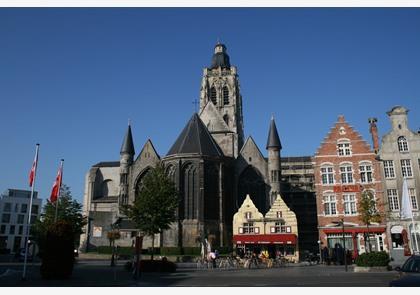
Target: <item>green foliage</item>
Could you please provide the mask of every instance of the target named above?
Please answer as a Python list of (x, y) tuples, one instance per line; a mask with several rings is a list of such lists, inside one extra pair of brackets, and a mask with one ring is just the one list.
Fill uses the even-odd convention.
[(201, 247), (183, 247), (183, 254), (186, 255), (199, 256), (201, 253)]
[(382, 222), (382, 218), (376, 208), (376, 204), (373, 193), (372, 192), (367, 190), (362, 193), (361, 198), (359, 204), (359, 208), (360, 220), (368, 226), (373, 222), (378, 223)]
[[(134, 248), (130, 247), (118, 247), (118, 254), (121, 255), (134, 255), (135, 253), (135, 252)], [(112, 247), (108, 246), (98, 246), (96, 250), (98, 254), (112, 254)]]
[(180, 247), (161, 247), (161, 255), (166, 256), (181, 255), (182, 253), (182, 251)]
[(390, 261), (389, 254), (384, 251), (380, 251), (382, 252), (376, 252), (364, 253), (358, 256), (358, 257), (355, 262), (357, 266), (369, 267), (380, 266), (387, 266)]
[(46, 238), (42, 240), (42, 244), (43, 254), (42, 253), (41, 276), (45, 279), (65, 279), (71, 276), (74, 262), (74, 244), (73, 225), (68, 221), (61, 220), (56, 223), (48, 224), (45, 236)]
[(123, 213), (136, 224), (137, 227), (144, 235), (152, 237), (152, 248), (154, 245), (154, 235), (170, 228), (170, 224), (176, 220), (176, 209), (178, 208), (179, 194), (174, 184), (167, 176), (163, 165), (159, 165), (155, 168), (150, 170), (145, 177), (141, 188), (137, 195), (133, 205), (126, 205), (121, 208)]
[[(68, 222), (71, 226), (75, 245), (77, 245), (81, 234), (83, 231), (83, 227), (87, 224), (86, 218), (82, 214), (82, 204), (72, 198), (71, 192), (69, 187), (63, 184), (60, 192), (60, 196), (58, 200), (57, 222), (64, 221)], [(46, 238), (46, 234), (48, 230), (55, 222), (56, 206), (48, 200), (46, 205), (44, 207), (43, 213), (31, 228), (31, 234), (36, 242), (41, 246)], [(42, 249), (40, 249), (41, 253)]]

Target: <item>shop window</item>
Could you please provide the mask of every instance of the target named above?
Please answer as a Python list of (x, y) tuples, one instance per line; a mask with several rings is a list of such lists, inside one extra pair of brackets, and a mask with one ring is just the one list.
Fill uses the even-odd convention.
[(392, 244), (392, 248), (399, 248), (397, 249), (403, 248), (404, 243), (403, 241), (403, 237), (401, 233), (392, 233), (391, 236)]

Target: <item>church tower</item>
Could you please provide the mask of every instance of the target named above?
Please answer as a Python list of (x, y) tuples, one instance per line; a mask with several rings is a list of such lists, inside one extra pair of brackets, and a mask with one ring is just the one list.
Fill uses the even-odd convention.
[(215, 140), (221, 148), (225, 156), (237, 158), (244, 141), (243, 127), (242, 100), (236, 66), (231, 66), (229, 57), (226, 51), (226, 45), (218, 43), (215, 47), (210, 68), (204, 68), (200, 94), (200, 117)]
[(128, 185), (129, 187), (128, 181), (129, 169), (133, 162), (134, 155), (135, 153), (132, 135), (131, 128), (130, 124), (129, 124), (120, 152), (120, 184), (119, 201), (119, 205), (128, 205)]
[(270, 207), (276, 199), (277, 195), (281, 193), (280, 191), (281, 171), (281, 163), (280, 152), (282, 148), (278, 133), (274, 119), (274, 117), (271, 118), (269, 133), (266, 148), (268, 151), (268, 173), (269, 183), (271, 188), (269, 196)]

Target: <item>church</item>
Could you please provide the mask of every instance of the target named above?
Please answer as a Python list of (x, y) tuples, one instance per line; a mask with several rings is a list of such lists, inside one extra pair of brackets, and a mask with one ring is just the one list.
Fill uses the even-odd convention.
[[(172, 224), (170, 229), (156, 236), (157, 247), (199, 247), (199, 241), (212, 235), (215, 247), (232, 247), (232, 226), (233, 216), (248, 195), (261, 213), (266, 214), (280, 192), (289, 206), (296, 211), (299, 229), (302, 233), (301, 249), (317, 248), (316, 208), (313, 187), (313, 171), (310, 157), (288, 157), (283, 168), (290, 171), (293, 162), (299, 162), (303, 172), (296, 171), (287, 177), (282, 177), (282, 159), (280, 154), (282, 147), (274, 118), (267, 120), (268, 136), (266, 147), (268, 157), (265, 157), (251, 136), (244, 138), (244, 122), (240, 86), (237, 67), (232, 65), (225, 44), (216, 43), (210, 66), (204, 68), (200, 91), (199, 112), (193, 114), (167, 153), (163, 156), (157, 152), (150, 138), (136, 156), (133, 135), (129, 124), (120, 151), (120, 160), (101, 162), (92, 166), (86, 175), (84, 199), (84, 214), (90, 218), (85, 232), (81, 237), (81, 249), (85, 250), (86, 246), (108, 246), (107, 232), (116, 228), (121, 232), (120, 246), (130, 246), (137, 233), (133, 224), (123, 216), (119, 209), (121, 205), (132, 203), (141, 187), (144, 178), (150, 170), (160, 162), (164, 165), (168, 176), (172, 179), (180, 193), (179, 206), (177, 212), (178, 220)], [(150, 242), (146, 237), (143, 243), (144, 248), (150, 247)], [(298, 181), (290, 183), (292, 178)]]

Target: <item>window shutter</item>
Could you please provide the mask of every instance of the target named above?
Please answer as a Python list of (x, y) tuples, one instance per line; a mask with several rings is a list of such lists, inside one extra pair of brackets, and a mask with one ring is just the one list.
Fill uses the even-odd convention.
[(243, 228), (241, 227), (239, 227), (239, 233), (242, 234), (243, 234)]
[(270, 227), (270, 231), (271, 233), (275, 233), (275, 227)]
[(255, 227), (255, 233), (258, 234), (259, 232), (259, 227)]

